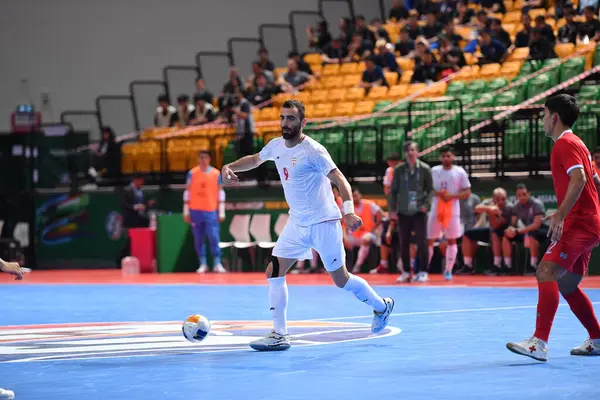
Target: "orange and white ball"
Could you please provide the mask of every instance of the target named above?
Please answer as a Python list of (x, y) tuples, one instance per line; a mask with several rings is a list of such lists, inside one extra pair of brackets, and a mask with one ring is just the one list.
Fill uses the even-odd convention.
[(201, 315), (190, 315), (184, 322), (182, 328), (182, 332), (184, 337), (189, 341), (193, 343), (197, 343), (201, 342), (206, 339), (209, 335), (211, 331), (211, 326), (209, 320), (205, 317)]

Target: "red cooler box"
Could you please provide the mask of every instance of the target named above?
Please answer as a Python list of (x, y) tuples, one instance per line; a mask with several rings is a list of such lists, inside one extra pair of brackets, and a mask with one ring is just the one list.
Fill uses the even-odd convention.
[(156, 233), (155, 229), (149, 228), (129, 228), (129, 234), (131, 246), (131, 256), (137, 258), (140, 263), (140, 273), (157, 273), (156, 246)]

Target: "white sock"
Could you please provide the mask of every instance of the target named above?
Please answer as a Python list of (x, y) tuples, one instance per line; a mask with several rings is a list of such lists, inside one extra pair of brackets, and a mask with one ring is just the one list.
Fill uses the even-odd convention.
[(470, 267), (468, 268), (472, 268), (472, 257), (464, 257), (464, 262), (465, 266)]
[(446, 263), (445, 270), (451, 272), (452, 272), (458, 252), (458, 248), (457, 244), (450, 244), (447, 248), (445, 257)]
[(428, 257), (429, 257), (428, 261), (428, 265), (432, 264), (431, 263), (432, 258), (434, 253), (434, 247), (432, 246), (431, 245), (428, 249), (429, 253)]
[(377, 312), (381, 312), (386, 309), (386, 305), (382, 298), (374, 290), (368, 283), (367, 281), (360, 277), (353, 274), (349, 273), (349, 279), (343, 288), (348, 291), (352, 292), (356, 298), (372, 307)]
[(512, 268), (512, 258), (510, 257), (504, 257), (504, 261), (506, 268)]
[(366, 245), (361, 245), (358, 252), (357, 261), (356, 259), (355, 267), (360, 267), (365, 261), (369, 254), (370, 246)]
[(538, 263), (538, 257), (532, 257), (534, 256), (530, 257), (530, 262), (532, 267), (535, 268), (537, 267)]
[(268, 295), (270, 310), (272, 314), (274, 329), (277, 334), (287, 335), (286, 317), (288, 298), (288, 290), (285, 278), (286, 277), (268, 278), (269, 289), (269, 293)]
[(502, 257), (498, 256), (494, 256), (494, 266), (501, 267), (502, 263)]

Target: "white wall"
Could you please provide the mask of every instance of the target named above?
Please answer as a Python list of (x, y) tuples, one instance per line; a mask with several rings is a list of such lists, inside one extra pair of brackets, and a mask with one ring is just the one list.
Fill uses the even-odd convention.
[[(239, 37), (258, 36), (258, 25), (262, 23), (287, 23), (289, 11), (294, 9), (317, 10), (317, 0), (216, 0), (3, 0), (0, 5), (0, 131), (9, 129), (9, 116), (15, 105), (30, 98), (40, 108), (42, 92), (49, 92), (49, 106), (43, 110), (45, 121), (58, 121), (61, 111), (74, 109), (93, 110), (96, 96), (100, 94), (127, 94), (129, 82), (135, 79), (162, 79), (162, 66), (177, 64), (194, 65), (196, 51), (225, 51), (227, 39), (234, 36)], [(20, 82), (21, 77), (29, 80), (29, 93), (25, 93)], [(220, 88), (223, 82), (210, 82), (211, 88)], [(193, 81), (187, 94), (193, 94)], [(207, 76), (216, 71), (206, 71)], [(224, 69), (218, 65), (212, 67)]]

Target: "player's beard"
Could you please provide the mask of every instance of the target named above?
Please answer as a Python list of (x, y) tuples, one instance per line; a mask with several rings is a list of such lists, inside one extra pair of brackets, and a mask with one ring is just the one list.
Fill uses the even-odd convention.
[(282, 129), (282, 137), (286, 140), (291, 140), (295, 138), (300, 135), (301, 131), (301, 126), (296, 126), (298, 127), (293, 127), (286, 129)]

